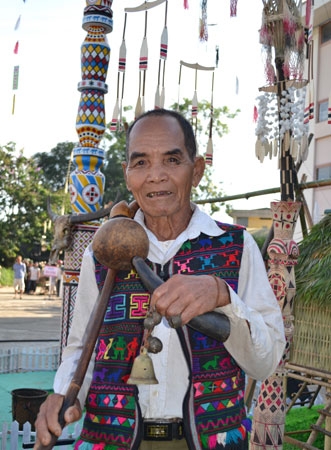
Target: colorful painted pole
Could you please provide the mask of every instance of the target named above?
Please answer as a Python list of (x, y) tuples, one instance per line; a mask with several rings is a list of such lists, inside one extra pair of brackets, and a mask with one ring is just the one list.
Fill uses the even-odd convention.
[[(76, 128), (79, 139), (79, 145), (73, 150), (73, 161), (75, 169), (70, 175), (69, 188), (70, 200), (73, 213), (84, 213), (98, 211), (102, 204), (104, 189), (104, 176), (100, 170), (104, 157), (104, 149), (98, 148), (106, 127), (104, 97), (108, 90), (106, 82), (110, 53), (110, 49), (106, 36), (113, 28), (112, 0), (87, 0), (84, 12), (82, 28), (88, 33), (81, 47), (81, 72), (82, 78), (78, 85), (78, 89), (81, 93), (76, 122)], [(72, 246), (65, 254), (64, 264), (65, 268), (64, 274), (63, 305), (61, 343), (61, 349), (66, 345), (74, 307), (83, 253), (90, 242), (99, 225), (98, 222), (75, 224)]]

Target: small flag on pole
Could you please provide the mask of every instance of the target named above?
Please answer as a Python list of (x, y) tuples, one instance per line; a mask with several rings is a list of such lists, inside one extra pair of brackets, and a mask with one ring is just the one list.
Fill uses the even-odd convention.
[(22, 15), (20, 15), (17, 20), (15, 26), (14, 30), (18, 30), (19, 26), (20, 26), (21, 16)]
[(13, 79), (13, 90), (17, 90), (18, 88), (19, 71), (19, 66), (14, 66)]
[(19, 41), (17, 41), (14, 48), (14, 54), (18, 54), (19, 45)]
[(12, 106), (12, 115), (14, 115), (15, 111), (15, 104), (16, 98), (14, 93), (13, 97)]

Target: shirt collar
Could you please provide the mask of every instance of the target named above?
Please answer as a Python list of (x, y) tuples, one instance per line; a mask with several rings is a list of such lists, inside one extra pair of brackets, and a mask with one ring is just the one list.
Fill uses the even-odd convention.
[(145, 230), (148, 236), (150, 244), (149, 254), (148, 257), (151, 261), (163, 264), (176, 254), (179, 249), (185, 241), (195, 239), (202, 233), (203, 233), (209, 236), (218, 236), (224, 233), (222, 229), (218, 227), (214, 220), (204, 212), (200, 210), (196, 204), (192, 203), (191, 204), (193, 212), (192, 216), (187, 228), (174, 240), (169, 242), (169, 245), (166, 247), (160, 243), (156, 237), (146, 226), (144, 222), (144, 215), (141, 209), (138, 210), (134, 218)]

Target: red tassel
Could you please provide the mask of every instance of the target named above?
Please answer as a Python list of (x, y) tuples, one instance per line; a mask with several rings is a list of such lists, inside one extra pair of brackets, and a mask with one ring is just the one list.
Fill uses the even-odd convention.
[(230, 17), (236, 17), (237, 13), (237, 1), (239, 0), (230, 0)]
[(19, 45), (19, 41), (17, 41), (14, 48), (14, 54), (18, 54)]
[(253, 120), (256, 124), (258, 117), (258, 110), (256, 104), (254, 107), (253, 118)]
[(188, 0), (184, 0), (184, 9), (189, 9)]

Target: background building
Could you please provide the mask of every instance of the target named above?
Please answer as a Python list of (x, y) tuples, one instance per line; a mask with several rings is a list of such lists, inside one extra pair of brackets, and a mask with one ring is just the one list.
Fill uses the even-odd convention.
[(242, 210), (233, 209), (230, 211), (228, 211), (228, 215), (233, 218), (233, 223), (235, 223), (246, 227), (249, 232), (253, 232), (262, 229), (267, 231), (271, 228), (273, 220), (272, 219), (272, 212), (270, 208), (260, 208), (262, 209)]
[[(331, 179), (331, 1), (327, 0), (314, 0), (313, 21), (313, 27), (312, 76), (314, 88), (314, 118), (310, 122), (310, 131), (314, 136), (309, 148), (308, 159), (303, 163), (299, 173), (299, 183), (303, 174), (307, 175), (307, 181)], [(304, 190), (304, 195), (314, 223), (318, 223), (324, 215), (326, 209), (331, 209), (331, 185), (327, 186)], [(305, 3), (302, 10), (305, 11)], [(308, 77), (308, 66), (307, 68), (307, 79)]]

